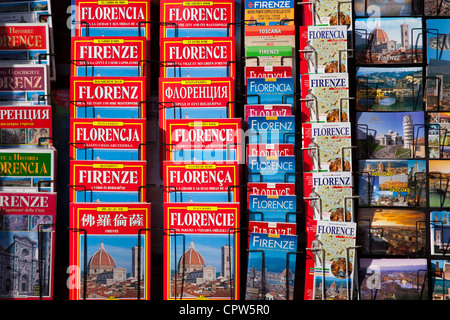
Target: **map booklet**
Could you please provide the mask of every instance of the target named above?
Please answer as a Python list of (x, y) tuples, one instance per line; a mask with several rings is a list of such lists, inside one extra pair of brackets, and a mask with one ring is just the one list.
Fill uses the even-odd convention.
[[(146, 300), (150, 300), (151, 242), (151, 203), (122, 203), (70, 203), (69, 235), (69, 266), (68, 271), (69, 300)], [(84, 261), (89, 261), (86, 266)]]
[(164, 227), (166, 231), (164, 236), (163, 287), (163, 300), (170, 300), (235, 300), (239, 300), (240, 294), (240, 266), (241, 262), (240, 253), (240, 204), (233, 202), (211, 203), (195, 202), (193, 203), (164, 203)]
[(337, 222), (331, 221), (309, 220), (307, 224), (307, 250), (305, 284), (305, 292), (304, 296), (305, 300), (347, 300), (352, 293), (353, 283), (355, 279), (356, 264), (355, 257), (355, 250), (350, 249), (355, 247), (356, 241), (357, 224), (353, 222)]

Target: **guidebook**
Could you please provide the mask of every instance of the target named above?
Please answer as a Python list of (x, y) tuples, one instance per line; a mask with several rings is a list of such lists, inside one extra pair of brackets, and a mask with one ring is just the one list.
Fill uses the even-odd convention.
[(102, 160), (98, 161), (94, 160), (70, 160), (69, 196), (70, 202), (100, 202), (104, 203), (111, 202), (141, 202), (145, 201), (146, 171), (147, 165), (147, 161), (110, 161)]
[(297, 235), (286, 235), (263, 233), (251, 233), (249, 242), (246, 289), (245, 300), (292, 300), (293, 298), (296, 265), (297, 239)]
[(244, 17), (249, 25), (267, 25), (271, 26), (278, 25), (286, 25), (284, 24), (294, 25), (295, 13), (295, 2), (292, 0), (283, 1), (277, 0), (245, 0), (244, 7)]
[(70, 157), (74, 160), (121, 160), (125, 161), (142, 160), (146, 159), (145, 145), (146, 141), (146, 119), (86, 119), (70, 118), (70, 124), (71, 128), (70, 133)]
[(249, 221), (281, 222), (285, 222), (296, 223), (297, 219), (297, 199), (296, 195), (256, 195), (252, 194), (248, 196), (249, 200), (249, 208), (248, 217)]
[(261, 66), (265, 67), (274, 66), (281, 66), (293, 68), (295, 67), (295, 63), (293, 47), (289, 45), (287, 46), (247, 46), (245, 49), (245, 63), (246, 67), (250, 67)]
[(151, 242), (151, 203), (121, 203), (113, 203), (115, 204), (75, 203), (70, 203), (69, 246), (69, 267), (68, 272), (69, 300), (150, 300)]
[(307, 248), (305, 286), (305, 300), (349, 300), (353, 293), (353, 282), (355, 278), (356, 265), (354, 248), (356, 244), (356, 240), (357, 224), (353, 222), (338, 222), (330, 221), (310, 220), (307, 224)]
[(247, 104), (244, 107), (244, 120), (247, 125), (249, 117), (274, 117), (293, 116), (293, 109), (292, 105), (288, 104), (278, 104), (274, 105), (268, 104), (257, 104), (253, 105)]
[(282, 156), (278, 157), (262, 156), (248, 156), (247, 167), (248, 182), (275, 183), (282, 183), (284, 182), (295, 183), (296, 179), (296, 156)]
[(295, 188), (295, 183), (275, 183), (253, 182), (247, 182), (247, 208), (249, 204), (248, 197), (251, 195), (262, 195), (273, 196), (292, 195), (296, 195)]
[(320, 25), (333, 26), (337, 25), (340, 26), (345, 26), (350, 29), (352, 25), (352, 10), (357, 1), (353, 3), (329, 0), (323, 0), (311, 2), (306, 0), (303, 0), (298, 3), (301, 8), (303, 14), (302, 17), (303, 25), (308, 26)]
[(268, 65), (264, 66), (245, 66), (245, 85), (247, 82), (246, 78), (285, 78), (292, 77), (292, 67), (286, 66), (277, 66)]
[(245, 27), (244, 43), (245, 47), (250, 46), (288, 46), (295, 47), (295, 25), (283, 25), (285, 24), (265, 26), (255, 25), (251, 24)]
[(164, 227), (166, 231), (164, 237), (164, 260), (163, 264), (164, 272), (163, 276), (164, 300), (239, 300), (240, 294), (240, 204), (232, 202), (210, 203), (197, 202), (195, 203), (164, 203)]
[(426, 185), (427, 179), (426, 164), (426, 160), (394, 160), (359, 160), (359, 175), (358, 179), (359, 187), (359, 206), (386, 206), (390, 207), (405, 206), (423, 207), (427, 205)]
[(295, 144), (296, 139), (295, 116), (291, 115), (292, 116), (271, 116), (265, 117), (261, 116), (257, 117), (256, 116), (248, 117), (247, 124), (248, 142), (252, 144), (281, 144), (288, 143)]
[(53, 139), (52, 106), (0, 106), (0, 143), (1, 147), (20, 147), (24, 148), (28, 147), (45, 146), (53, 145)]
[(164, 202), (239, 202), (241, 190), (239, 190), (241, 169), (237, 161), (204, 162), (170, 161), (163, 161), (163, 174)]
[(266, 234), (285, 235), (297, 235), (297, 223), (281, 222), (275, 222), (253, 221), (249, 221), (248, 224), (249, 235), (252, 233), (262, 233)]
[(302, 123), (311, 122), (345, 122), (350, 121), (349, 85), (348, 73), (334, 73), (330, 74), (305, 74), (301, 76), (301, 97)]
[(354, 221), (353, 210), (355, 200), (353, 198), (354, 183), (352, 173), (348, 172), (308, 172), (304, 173), (303, 182), (305, 214), (305, 218), (308, 222), (311, 219), (325, 221), (336, 221), (349, 222)]
[(294, 78), (290, 77), (288, 78), (247, 78), (247, 104), (260, 104), (264, 105), (287, 104), (294, 105), (294, 93), (295, 91)]
[(147, 102), (146, 95), (146, 77), (82, 77), (71, 77), (70, 82), (70, 112), (71, 118), (105, 118), (110, 119), (119, 118), (123, 119), (128, 118), (146, 118), (146, 112)]
[[(21, 270), (21, 277), (9, 276), (9, 285), (4, 287), (0, 291), (0, 300), (53, 300), (55, 252), (55, 231), (57, 199), (56, 193), (50, 192), (0, 192), (0, 236), (2, 247), (15, 250), (9, 250), (8, 257), (3, 263), (6, 275), (16, 270)], [(23, 282), (23, 278), (28, 280)]]

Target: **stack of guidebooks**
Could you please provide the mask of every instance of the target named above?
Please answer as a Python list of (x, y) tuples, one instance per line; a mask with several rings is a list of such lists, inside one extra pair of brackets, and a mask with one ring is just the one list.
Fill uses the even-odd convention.
[(164, 191), (163, 205), (164, 243), (163, 299), (168, 300), (184, 299), (238, 300), (240, 289), (240, 195), (242, 120), (235, 117), (234, 101), (236, 72), (235, 67), (235, 3), (231, 0), (220, 0), (212, 2), (190, 2), (178, 1), (160, 1), (160, 67), (159, 90), (159, 135), (161, 146), (161, 173)]
[(244, 107), (244, 120), (246, 132), (245, 156), (247, 183), (247, 217), (249, 230), (247, 278), (245, 300), (264, 300), (268, 299), (283, 300), (293, 299), (296, 262), (297, 240), (297, 198), (295, 185), (296, 181), (296, 123), (295, 107), (296, 83), (295, 79), (296, 67), (294, 54), (296, 43), (294, 20), (294, 2), (285, 1), (251, 1), (245, 1), (246, 26), (244, 30), (245, 88), (246, 103)]
[[(70, 265), (77, 266), (71, 275), (74, 283), (70, 288), (69, 296), (71, 300), (94, 299), (150, 299), (150, 250), (151, 204), (146, 201), (147, 157), (147, 126), (146, 111), (149, 82), (148, 54), (150, 27), (146, 22), (150, 21), (150, 4), (142, 1), (111, 2), (83, 1), (74, 0), (73, 28), (71, 40), (70, 130)], [(109, 256), (111, 263), (99, 265), (99, 258)], [(112, 250), (120, 247), (125, 252), (131, 252), (131, 261), (129, 255), (124, 255)], [(83, 263), (85, 259), (90, 261), (85, 271)], [(118, 289), (126, 286), (127, 290)], [(88, 256), (84, 256), (85, 248)]]

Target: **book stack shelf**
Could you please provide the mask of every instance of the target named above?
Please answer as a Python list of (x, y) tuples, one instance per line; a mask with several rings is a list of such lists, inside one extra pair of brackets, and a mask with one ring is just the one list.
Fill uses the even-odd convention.
[[(69, 289), (69, 299), (74, 300), (102, 300), (110, 298), (129, 300), (150, 300), (150, 283), (151, 249), (150, 245), (151, 205), (147, 200), (146, 190), (147, 172), (147, 131), (146, 106), (151, 74), (145, 64), (149, 59), (150, 29), (146, 22), (150, 20), (150, 4), (140, 1), (112, 2), (82, 1), (74, 0), (73, 28), (71, 35), (70, 101), (70, 183), (69, 187), (70, 215), (70, 236), (69, 240), (72, 283)], [(119, 248), (128, 254), (115, 254), (111, 251)]]
[[(248, 247), (247, 272), (245, 300), (293, 300), (297, 255), (297, 218), (296, 168), (297, 160), (296, 156), (298, 147), (295, 106), (297, 87), (296, 75), (297, 71), (296, 58), (295, 5), (287, 1), (282, 10), (264, 9), (265, 1), (245, 1), (244, 6), (243, 44), (244, 62), (244, 126), (246, 131), (245, 144), (245, 160), (244, 177), (246, 181), (247, 201)], [(281, 243), (289, 244), (280, 248)]]
[(242, 133), (242, 120), (235, 117), (234, 101), (236, 72), (234, 63), (236, 59), (235, 44), (235, 2), (227, 0), (208, 2), (160, 1), (160, 66), (159, 89), (159, 141), (161, 145), (161, 175), (163, 183), (163, 227), (164, 231), (163, 256), (163, 300), (240, 300), (240, 233), (241, 209), (239, 189), (241, 174), (240, 158), (241, 154), (240, 140)]
[[(57, 150), (54, 145), (53, 128), (53, 111), (48, 100), (52, 76), (51, 57), (52, 49), (51, 6), (48, 0), (38, 5), (28, 0), (18, 4), (0, 1), (0, 9), (8, 8), (8, 14), (1, 10), (0, 17), (1, 21), (0, 68), (1, 77), (0, 104), (0, 236), (3, 240), (2, 247), (8, 249), (8, 258), (3, 260), (0, 300), (53, 300), (55, 257), (55, 228), (57, 212), (56, 163)], [(21, 269), (21, 277), (17, 276), (13, 270)]]

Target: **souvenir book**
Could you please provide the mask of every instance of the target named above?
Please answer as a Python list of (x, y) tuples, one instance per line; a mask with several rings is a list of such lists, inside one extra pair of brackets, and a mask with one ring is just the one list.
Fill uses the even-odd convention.
[(265, 117), (261, 116), (257, 117), (248, 117), (247, 124), (248, 143), (253, 144), (283, 144), (288, 143), (295, 144), (296, 139), (295, 116), (291, 115), (292, 116), (271, 116)]
[(294, 183), (296, 180), (296, 161), (295, 156), (265, 157), (267, 156), (248, 156), (247, 168), (248, 182), (275, 183), (281, 183), (285, 182)]
[(350, 121), (349, 81), (348, 77), (348, 73), (333, 73), (331, 74), (305, 74), (301, 76), (301, 97), (302, 123), (311, 122), (345, 122)]
[(8, 148), (0, 149), (0, 191), (7, 192), (11, 191), (18, 192), (55, 192), (56, 188), (55, 180), (56, 176), (56, 150), (52, 148)]
[(431, 260), (431, 267), (430, 269), (431, 273), (432, 289), (431, 295), (433, 300), (448, 300), (450, 297), (448, 291), (450, 284), (449, 282), (450, 278), (450, 260), (436, 258)]
[(308, 26), (306, 25), (299, 28), (300, 36), (299, 50), (300, 58), (300, 74), (313, 73), (344, 73), (348, 72), (347, 61), (347, 26)]
[(268, 65), (264, 66), (245, 66), (245, 85), (247, 82), (246, 78), (285, 78), (292, 77), (292, 67), (288, 66), (277, 66)]
[(424, 112), (418, 111), (414, 112), (356, 112), (356, 137), (358, 148), (358, 158), (387, 159), (398, 159), (421, 158), (425, 157), (425, 124)]
[(285, 182), (276, 183), (252, 182), (247, 182), (247, 209), (249, 204), (249, 195), (260, 195), (275, 196), (292, 195), (296, 195), (295, 187), (295, 183), (283, 183)]
[(310, 220), (307, 224), (307, 242), (305, 286), (305, 300), (349, 300), (353, 293), (353, 282), (355, 278), (356, 265), (354, 248), (356, 244), (356, 240), (357, 224), (353, 222), (338, 222), (330, 221)]
[(426, 111), (449, 111), (450, 109), (450, 61), (446, 60), (434, 59), (431, 58), (426, 68), (425, 95), (425, 101)]
[(293, 144), (247, 144), (247, 157), (254, 156), (276, 157), (285, 156), (294, 156), (294, 148)]
[[(410, 16), (421, 15), (423, 11), (422, 7), (424, 0), (411, 0), (399, 1), (387, 2), (380, 0), (358, 0), (354, 2), (355, 15), (358, 17), (366, 17), (374, 15), (381, 16)], [(427, 5), (424, 7), (427, 8)]]
[(50, 103), (46, 97), (50, 92), (50, 84), (48, 74), (48, 66), (44, 64), (40, 64), (0, 63), (0, 104), (4, 106), (11, 105), (18, 105), (22, 106), (31, 105), (49, 105)]
[(247, 104), (260, 104), (264, 105), (287, 104), (294, 105), (294, 97), (295, 89), (294, 78), (290, 77), (291, 78), (247, 78)]
[(352, 164), (352, 139), (351, 126), (350, 122), (336, 122), (332, 123), (306, 123), (302, 125), (302, 132), (303, 136), (302, 145), (304, 155), (303, 160), (303, 168), (305, 172), (334, 172), (347, 171), (351, 170)]
[[(6, 192), (1, 192), (0, 197), (0, 236), (2, 248), (8, 248), (8, 259), (4, 259), (4, 278), (9, 280), (9, 284), (0, 290), (0, 300), (53, 300), (54, 276), (55, 248), (55, 238), (54, 234), (56, 219), (56, 193), (51, 192)], [(17, 270), (21, 270), (20, 277), (15, 276)]]
[(359, 160), (359, 172), (358, 176), (359, 192), (359, 206), (371, 206), (396, 207), (400, 206), (411, 207), (424, 207), (427, 203), (427, 183), (426, 160), (398, 160), (394, 159), (392, 160)]
[(235, 61), (235, 37), (185, 37), (183, 38), (162, 38), (160, 41), (160, 58), (162, 62), (160, 64), (160, 77), (167, 78), (173, 77), (184, 78), (188, 77), (195, 78), (200, 78), (211, 77), (212, 74), (216, 77), (235, 77), (235, 64), (230, 62)]
[(250, 21), (250, 24), (245, 27), (244, 41), (246, 46), (288, 46), (295, 47), (296, 44), (295, 39), (295, 25), (266, 25), (262, 26), (256, 25), (252, 25)]
[(257, 104), (253, 105), (247, 104), (244, 107), (244, 120), (247, 125), (249, 117), (276, 117), (293, 116), (293, 109), (292, 105), (288, 104), (278, 104), (274, 105), (268, 104)]
[(160, 18), (162, 23), (160, 27), (160, 38), (169, 37), (226, 37), (235, 35), (235, 2), (231, 0), (217, 0), (209, 2), (197, 1), (189, 1), (177, 0), (173, 1), (169, 0), (162, 0), (160, 4)]
[(295, 62), (293, 48), (292, 46), (247, 46), (245, 49), (245, 63), (246, 67), (250, 67), (261, 66), (265, 67), (274, 66), (283, 66), (293, 68), (295, 67)]
[(422, 111), (423, 94), (422, 67), (398, 67), (394, 69), (387, 67), (358, 67), (356, 74), (356, 110), (361, 111)]
[(360, 296), (360, 300), (420, 300), (427, 299), (428, 285), (426, 269), (428, 269), (427, 263), (427, 259), (400, 259), (396, 258), (382, 259), (362, 258), (359, 260)]
[(355, 62), (358, 64), (390, 65), (407, 64), (419, 64), (423, 62), (422, 33), (422, 19), (415, 17), (382, 17), (377, 19), (369, 18), (359, 18), (355, 19)]
[(274, 0), (245, 0), (244, 7), (244, 17), (249, 25), (266, 25), (270, 26), (279, 25), (283, 25), (287, 24), (292, 25), (294, 24), (295, 14), (295, 2), (291, 0), (286, 1)]
[(200, 78), (196, 79), (188, 78), (159, 78), (159, 115), (160, 137), (161, 141), (165, 141), (166, 121), (169, 119), (213, 119), (234, 118), (234, 82), (233, 78)]
[(32, 147), (53, 145), (53, 139), (52, 106), (0, 106), (0, 131), (1, 135), (0, 140), (1, 142), (0, 147)]
[(69, 254), (68, 284), (69, 292), (69, 300), (150, 300), (151, 242), (151, 203), (124, 203), (120, 202), (115, 204), (79, 203), (70, 203)]
[(127, 37), (144, 36), (150, 42), (150, 26), (147, 22), (151, 21), (150, 10), (150, 3), (146, 1), (133, 0), (123, 1), (112, 1), (100, 2), (96, 0), (71, 0), (72, 4), (72, 35), (77, 37), (86, 36), (96, 37), (107, 36), (105, 37), (116, 36)]
[(354, 183), (352, 173), (348, 172), (305, 172), (303, 178), (303, 185), (305, 209), (304, 211), (306, 220), (314, 219), (315, 220), (341, 222), (349, 222), (354, 221), (356, 217), (353, 214), (354, 203), (358, 203), (353, 199)]
[(297, 223), (297, 199), (296, 195), (257, 195), (251, 194), (249, 197), (249, 208), (248, 217), (249, 221), (281, 222)]
[(147, 75), (149, 68), (145, 68), (145, 63), (148, 59), (147, 55), (146, 38), (142, 36), (137, 36), (133, 37), (129, 36), (88, 36), (75, 36), (71, 38), (71, 77), (137, 77)]
[(429, 158), (434, 159), (446, 159), (450, 157), (450, 140), (447, 136), (450, 129), (449, 121), (450, 113), (444, 112), (429, 112), (428, 129), (428, 154)]
[(126, 161), (141, 160), (146, 160), (146, 132), (147, 124), (146, 119), (85, 119), (71, 118), (70, 121), (71, 128), (70, 133), (70, 158), (73, 160), (118, 160)]
[(427, 62), (430, 62), (431, 59), (436, 59), (441, 60), (450, 61), (450, 43), (448, 37), (448, 31), (450, 28), (450, 23), (449, 19), (426, 19), (426, 27), (427, 31), (426, 38), (426, 44)]
[(109, 161), (103, 160), (99, 161), (93, 160), (70, 160), (69, 196), (70, 202), (100, 202), (104, 203), (131, 202), (144, 202), (146, 193), (146, 175), (147, 161)]
[(304, 26), (317, 26), (321, 25), (330, 26), (345, 26), (351, 30), (352, 24), (352, 10), (355, 2), (352, 3), (329, 0), (311, 1), (302, 0), (299, 4), (303, 13), (302, 17)]
[(164, 236), (163, 289), (163, 296), (164, 300), (235, 300), (239, 300), (240, 294), (240, 231), (240, 204), (232, 202), (216, 203), (164, 203), (164, 227), (167, 231)]
[(123, 119), (128, 118), (146, 118), (147, 97), (146, 92), (146, 77), (86, 77), (82, 77), (72, 77), (70, 80), (70, 114), (72, 118), (106, 118), (108, 119), (119, 118)]
[(170, 203), (177, 202), (240, 202), (240, 188), (239, 190), (241, 169), (237, 161), (206, 162), (168, 161), (163, 161), (163, 170), (164, 202)]
[(222, 162), (226, 160), (232, 160), (243, 161), (243, 148), (242, 144), (243, 134), (241, 127), (242, 120), (238, 118), (220, 119), (222, 118), (208, 119), (198, 118), (200, 119), (174, 119), (166, 120), (165, 140), (165, 159), (179, 162), (184, 161), (207, 161)]
[(281, 222), (277, 222), (255, 221), (248, 221), (248, 227), (249, 233), (262, 233), (266, 234), (285, 235), (297, 235), (297, 223)]
[(428, 160), (429, 192), (429, 206), (435, 208), (439, 208), (448, 207), (450, 203), (449, 190), (450, 166), (450, 162), (448, 159), (436, 160), (438, 159)]
[(358, 216), (359, 220), (358, 227), (358, 242), (361, 246), (363, 255), (382, 256), (424, 256), (426, 247), (426, 235), (427, 231), (426, 218), (426, 213), (422, 210), (410, 208), (392, 208), (385, 207), (381, 208), (359, 208)]
[(248, 256), (247, 277), (245, 292), (245, 300), (293, 300), (294, 286), (296, 266), (297, 239), (297, 235), (292, 235), (261, 233), (250, 233)]
[(446, 256), (450, 255), (450, 240), (449, 236), (450, 232), (450, 226), (449, 222), (450, 212), (448, 211), (437, 211), (435, 210), (430, 212), (430, 254), (435, 255), (441, 255)]

